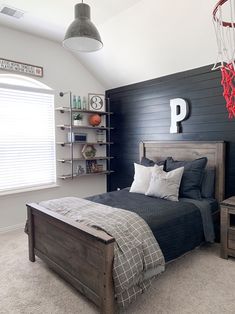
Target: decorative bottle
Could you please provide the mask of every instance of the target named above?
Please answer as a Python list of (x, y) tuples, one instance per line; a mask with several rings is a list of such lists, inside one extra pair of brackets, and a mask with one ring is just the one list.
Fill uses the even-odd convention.
[(82, 110), (86, 110), (87, 109), (87, 105), (86, 98), (84, 95), (82, 103)]
[(77, 106), (77, 100), (75, 95), (73, 95), (73, 96), (72, 106), (75, 110)]
[(81, 98), (79, 95), (77, 98), (77, 109), (81, 110)]
[(100, 142), (104, 142), (105, 140), (105, 135), (104, 130), (97, 130), (96, 133), (96, 137), (98, 144)]

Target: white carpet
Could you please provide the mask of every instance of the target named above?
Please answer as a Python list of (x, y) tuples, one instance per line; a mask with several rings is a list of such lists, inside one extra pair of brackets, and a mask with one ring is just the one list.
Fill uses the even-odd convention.
[[(192, 252), (172, 263), (168, 265), (165, 273), (156, 279), (150, 289), (144, 294), (139, 297), (137, 301), (130, 306), (126, 312), (128, 314), (184, 314), (188, 313), (199, 314), (210, 314), (235, 313), (235, 259), (224, 260), (219, 257), (219, 245), (214, 245), (209, 247), (203, 247)], [(27, 236), (22, 232), (17, 231), (0, 235), (0, 314), (19, 314), (28, 313), (37, 314), (41, 313), (46, 314), (98, 314), (97, 308), (74, 289), (63, 281), (42, 262), (38, 258), (34, 264), (28, 261), (27, 242)]]

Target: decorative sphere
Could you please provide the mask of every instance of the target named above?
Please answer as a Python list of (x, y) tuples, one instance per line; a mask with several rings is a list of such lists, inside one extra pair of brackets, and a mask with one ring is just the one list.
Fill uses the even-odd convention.
[(93, 114), (91, 115), (90, 115), (88, 120), (90, 125), (94, 126), (98, 126), (101, 122), (101, 116), (98, 114)]

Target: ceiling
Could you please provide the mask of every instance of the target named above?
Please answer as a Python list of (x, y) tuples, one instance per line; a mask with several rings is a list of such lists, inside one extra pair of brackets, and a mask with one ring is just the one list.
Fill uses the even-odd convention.
[[(54, 40), (61, 41), (68, 26), (74, 18), (74, 5), (82, 0), (33, 0), (4, 0), (0, 1), (0, 5), (5, 5), (22, 10), (26, 13), (22, 19), (16, 19), (0, 14), (0, 23), (6, 26), (17, 28), (17, 29), (39, 35)], [(91, 6), (92, 21), (98, 25), (105, 23), (109, 19), (141, 0), (126, 0), (122, 1), (118, 0), (88, 0), (84, 2)]]
[[(213, 30), (211, 12), (217, 0), (180, 0), (176, 1), (168, 0), (85, 0), (91, 7), (92, 20), (96, 25), (100, 32), (105, 47), (96, 53), (82, 53), (75, 55), (88, 69), (107, 89), (153, 78), (189, 69), (214, 62), (216, 58), (216, 44)], [(80, 1), (68, 0), (5, 0), (0, 3), (26, 11), (23, 19), (17, 19), (0, 14), (0, 24), (60, 42), (62, 41), (66, 29), (74, 17), (74, 5)]]

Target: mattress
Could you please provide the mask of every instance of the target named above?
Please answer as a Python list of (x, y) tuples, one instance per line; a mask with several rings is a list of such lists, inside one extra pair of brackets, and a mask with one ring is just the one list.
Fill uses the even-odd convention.
[[(204, 229), (200, 207), (197, 203), (193, 203), (189, 200), (180, 200), (179, 202), (175, 202), (151, 197), (136, 193), (130, 193), (128, 188), (123, 190), (110, 192), (86, 198), (94, 202), (128, 210), (136, 213), (146, 221), (158, 242), (167, 263), (168, 262), (176, 258), (200, 245), (205, 240)], [(218, 205), (216, 201), (211, 199), (206, 201), (204, 198), (203, 202), (204, 208), (205, 204), (210, 208), (211, 212), (214, 212), (218, 209)]]

